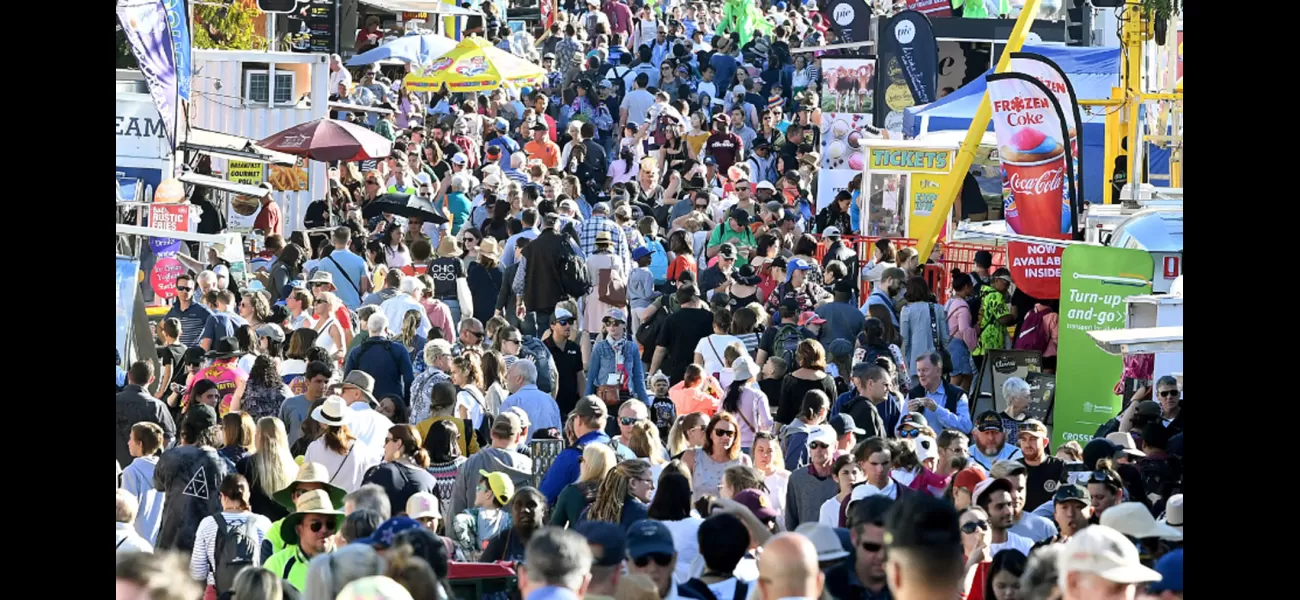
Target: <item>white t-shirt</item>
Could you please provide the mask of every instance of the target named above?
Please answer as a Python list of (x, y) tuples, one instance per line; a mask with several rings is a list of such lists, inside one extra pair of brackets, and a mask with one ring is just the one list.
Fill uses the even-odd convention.
[(1007, 541), (1003, 543), (991, 543), (989, 547), (990, 556), (996, 556), (997, 553), (1005, 549), (1014, 549), (1019, 551), (1027, 557), (1032, 549), (1034, 542), (1029, 538), (1007, 531)]
[(306, 461), (321, 463), (331, 476), (330, 483), (350, 493), (361, 487), (366, 471), (380, 463), (379, 453), (372, 450), (363, 441), (355, 440), (351, 451), (345, 456), (327, 448), (323, 439), (317, 439), (310, 444), (306, 452)]
[[(723, 334), (712, 334), (702, 339), (696, 345), (695, 352), (701, 355), (704, 361), (703, 370), (706, 374), (722, 373), (731, 371), (730, 365), (725, 364), (725, 348), (731, 344), (738, 343), (743, 347), (745, 342), (734, 336)], [(725, 386), (730, 382), (719, 382)]]
[(770, 493), (768, 496), (774, 508), (778, 513), (777, 520), (784, 529), (784, 517), (783, 502), (786, 494), (790, 473), (786, 471), (779, 471), (771, 475), (765, 477), (764, 482)]
[(458, 393), (454, 412), (458, 417), (462, 412), (462, 408), (468, 408), (469, 417), (476, 431), (481, 427), (484, 414), (482, 405), (472, 392), (463, 390)]
[(839, 515), (842, 503), (837, 496), (833, 496), (821, 505), (820, 509), (818, 522), (829, 526), (835, 528), (839, 526)]

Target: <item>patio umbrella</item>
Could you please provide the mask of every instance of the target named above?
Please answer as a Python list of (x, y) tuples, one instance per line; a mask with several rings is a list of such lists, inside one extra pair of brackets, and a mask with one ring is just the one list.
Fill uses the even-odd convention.
[(293, 126), (259, 141), (257, 145), (267, 149), (324, 162), (337, 161), (357, 161), (387, 158), (392, 152), (392, 142), (368, 129), (344, 121), (323, 118)]
[(388, 213), (405, 217), (418, 217), (427, 222), (437, 224), (447, 223), (448, 219), (440, 210), (436, 209), (429, 200), (415, 195), (400, 193), (388, 193), (367, 204), (363, 209), (363, 217), (368, 219), (384, 213)]
[(540, 67), (495, 47), (481, 37), (470, 37), (463, 40), (451, 51), (430, 63), (417, 65), (405, 78), (406, 87), (415, 92), (435, 91), (446, 85), (450, 92), (486, 91), (499, 88), (505, 85), (524, 85), (540, 83), (546, 77), (546, 71)]
[(430, 33), (428, 34), (409, 34), (391, 42), (357, 55), (347, 61), (347, 66), (362, 66), (388, 59), (396, 59), (408, 63), (427, 64), (445, 55), (457, 46), (457, 41), (441, 35)]

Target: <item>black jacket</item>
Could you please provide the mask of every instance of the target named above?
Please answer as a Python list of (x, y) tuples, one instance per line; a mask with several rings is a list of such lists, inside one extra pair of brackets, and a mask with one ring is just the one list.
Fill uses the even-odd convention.
[(150, 395), (140, 385), (128, 384), (123, 391), (116, 395), (116, 457), (123, 469), (133, 461), (128, 449), (128, 443), (132, 426), (140, 422), (152, 422), (163, 428), (165, 447), (170, 445), (176, 438), (176, 428), (170, 412), (165, 404)]
[(546, 313), (553, 312), (556, 304), (564, 300), (566, 296), (560, 277), (559, 258), (575, 253), (566, 238), (551, 229), (546, 229), (523, 250), (523, 256), (527, 261), (523, 300), (529, 311)]
[(864, 430), (864, 434), (858, 436), (859, 440), (877, 436), (884, 438), (892, 437), (892, 432), (888, 430), (876, 406), (867, 398), (863, 396), (856, 396), (847, 402), (841, 407), (840, 412), (852, 416), (857, 427)]
[(859, 260), (856, 252), (841, 240), (837, 240), (829, 246), (822, 260), (822, 264), (823, 270), (832, 260), (840, 260), (847, 268), (849, 278), (856, 278), (858, 272)]

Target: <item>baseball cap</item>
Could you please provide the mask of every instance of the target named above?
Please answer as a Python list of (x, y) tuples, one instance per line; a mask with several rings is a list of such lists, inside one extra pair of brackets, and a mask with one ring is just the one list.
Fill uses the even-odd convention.
[(1100, 519), (1101, 524), (1130, 537), (1138, 539), (1157, 538), (1176, 541), (1182, 540), (1183, 534), (1178, 530), (1168, 525), (1157, 522), (1145, 505), (1138, 502), (1123, 502), (1105, 510)]
[(587, 395), (579, 399), (573, 411), (580, 417), (590, 419), (603, 419), (608, 416), (607, 409), (604, 403), (597, 397), (593, 395)]
[[(495, 156), (501, 154), (501, 147), (498, 145), (490, 145), (486, 150), (486, 154), (490, 156)], [(427, 173), (422, 173), (422, 175), (427, 175)]]
[(957, 473), (954, 482), (954, 488), (964, 489), (972, 494), (978, 485), (987, 479), (987, 475), (982, 469), (977, 466), (968, 466)]
[(915, 452), (919, 462), (923, 462), (929, 459), (938, 457), (938, 448), (937, 443), (933, 437), (926, 435), (921, 435), (913, 440)]
[(607, 215), (611, 213), (611, 208), (609, 203), (605, 202), (597, 202), (592, 208), (592, 214), (605, 214)]
[(531, 129), (533, 131), (548, 131), (550, 130), (549, 126), (547, 122), (543, 120), (538, 120)]
[(518, 435), (522, 432), (522, 426), (518, 416), (508, 411), (504, 411), (494, 419), (491, 433), (501, 438), (512, 438)]
[[(1159, 581), (1163, 578), (1162, 574), (1142, 565), (1137, 548), (1123, 534), (1106, 525), (1092, 525), (1076, 533), (1065, 543), (1058, 560), (1059, 573), (1080, 572), (1094, 574), (1114, 583), (1131, 584)], [(1111, 507), (1105, 514), (1119, 507)]]
[(279, 325), (272, 323), (268, 323), (260, 326), (255, 330), (258, 337), (266, 338), (279, 343), (285, 342), (285, 334), (283, 330)]
[(428, 492), (419, 492), (409, 497), (406, 506), (406, 515), (414, 519), (426, 517), (442, 518), (438, 496)]
[(971, 500), (973, 504), (977, 504), (979, 500), (985, 493), (1000, 491), (1012, 493), (1014, 489), (1011, 482), (1007, 479), (991, 477), (977, 484), (974, 489)]
[(501, 472), (490, 472), (480, 469), (479, 474), (483, 477), (487, 479), (490, 491), (495, 499), (503, 506), (509, 503), (515, 492), (515, 487), (513, 481), (505, 474)]
[(1150, 418), (1160, 418), (1162, 415), (1162, 411), (1158, 402), (1149, 400), (1145, 401), (1140, 401), (1135, 410), (1135, 416), (1138, 416)]
[(816, 442), (821, 442), (832, 448), (836, 445), (836, 437), (835, 432), (831, 427), (824, 425), (819, 425), (809, 430), (807, 436), (805, 443), (809, 447)]
[(593, 566), (610, 567), (616, 566), (622, 563), (626, 554), (627, 538), (621, 526), (608, 522), (588, 520), (581, 523), (575, 528), (576, 532), (584, 536), (591, 547), (593, 558)]
[(1161, 557), (1155, 564), (1155, 571), (1162, 576), (1160, 580), (1148, 586), (1147, 593), (1154, 595), (1168, 591), (1178, 593), (1183, 593), (1183, 548), (1178, 548)]
[(649, 255), (654, 252), (645, 246), (639, 246), (631, 251), (631, 257), (634, 261)]
[(500, 132), (506, 132), (509, 128), (509, 123), (506, 119), (502, 118), (497, 118), (494, 123), (496, 130)]
[(978, 431), (1003, 431), (1003, 425), (1001, 417), (994, 411), (983, 411), (976, 419), (974, 428)]
[(737, 206), (732, 208), (729, 214), (730, 218), (734, 219), (742, 226), (746, 226), (750, 224), (751, 220), (751, 216), (748, 211), (743, 208)]
[(450, 160), (452, 164), (462, 165), (467, 163), (468, 159), (466, 155), (462, 153), (457, 153), (452, 156)]
[(822, 233), (823, 237), (841, 237), (841, 232), (839, 228), (834, 226), (831, 226), (824, 229)]
[(1009, 283), (1014, 283), (1012, 276), (1011, 277), (1010, 272), (1005, 269), (1000, 269), (994, 273), (991, 278), (995, 280), (1000, 279), (1007, 281)]
[(901, 430), (902, 427), (909, 425), (918, 428), (929, 427), (929, 424), (922, 413), (916, 412), (911, 412), (902, 416), (899, 421), (897, 427)]
[(1054, 496), (1054, 502), (1058, 504), (1068, 501), (1075, 501), (1079, 502), (1085, 507), (1091, 506), (1091, 502), (1089, 493), (1082, 485), (1075, 483), (1068, 483), (1059, 486)]
[(850, 431), (857, 435), (864, 435), (866, 431), (857, 427), (854, 419), (851, 414), (841, 413), (830, 418), (829, 423), (834, 430), (837, 436), (841, 436)]
[(804, 311), (799, 318), (799, 326), (822, 324), (826, 323), (826, 319), (819, 316), (814, 312), (810, 311)]
[(1027, 474), (1027, 468), (1025, 464), (1019, 460), (1005, 459), (997, 460), (993, 463), (989, 472), (989, 476), (995, 478), (1000, 478), (1011, 477), (1022, 473)]
[(188, 424), (197, 429), (205, 429), (213, 427), (219, 422), (215, 411), (212, 407), (205, 404), (198, 403), (188, 408), (183, 418), (183, 424)]
[(729, 243), (724, 243), (719, 247), (718, 256), (727, 259), (736, 259), (737, 253), (735, 246)]
[(503, 413), (508, 412), (514, 414), (518, 419), (522, 428), (527, 428), (531, 427), (531, 421), (525, 410), (520, 406), (514, 406), (510, 408), (503, 410)]
[(762, 190), (764, 189), (774, 191), (776, 190), (775, 186), (770, 182), (765, 180), (759, 182), (756, 186), (756, 190)]
[(553, 316), (554, 321), (569, 319), (573, 319), (574, 315), (566, 309), (561, 307), (557, 307), (554, 311)]
[(1026, 433), (1039, 438), (1044, 438), (1048, 435), (1045, 425), (1040, 421), (1036, 419), (1027, 419), (1018, 426), (1018, 432), (1017, 437)]
[(414, 518), (404, 515), (399, 515), (384, 521), (370, 536), (354, 541), (358, 543), (373, 546), (377, 549), (386, 549), (392, 546), (398, 534), (409, 530), (422, 529), (426, 527)]
[(733, 500), (745, 506), (760, 520), (775, 519), (779, 514), (765, 494), (755, 489), (748, 489), (737, 493), (733, 496)]
[(663, 523), (656, 520), (644, 519), (633, 523), (627, 532), (626, 541), (626, 553), (628, 558), (635, 559), (651, 554), (660, 554), (675, 555), (676, 551), (671, 533)]

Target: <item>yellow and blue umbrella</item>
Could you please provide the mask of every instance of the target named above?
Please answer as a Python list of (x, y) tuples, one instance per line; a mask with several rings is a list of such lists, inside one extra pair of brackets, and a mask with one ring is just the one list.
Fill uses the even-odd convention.
[(405, 79), (407, 89), (418, 92), (439, 90), (445, 84), (450, 92), (468, 92), (493, 90), (504, 86), (537, 84), (545, 79), (546, 71), (538, 66), (493, 46), (483, 38), (475, 36), (463, 40), (451, 51), (430, 63), (414, 66)]

